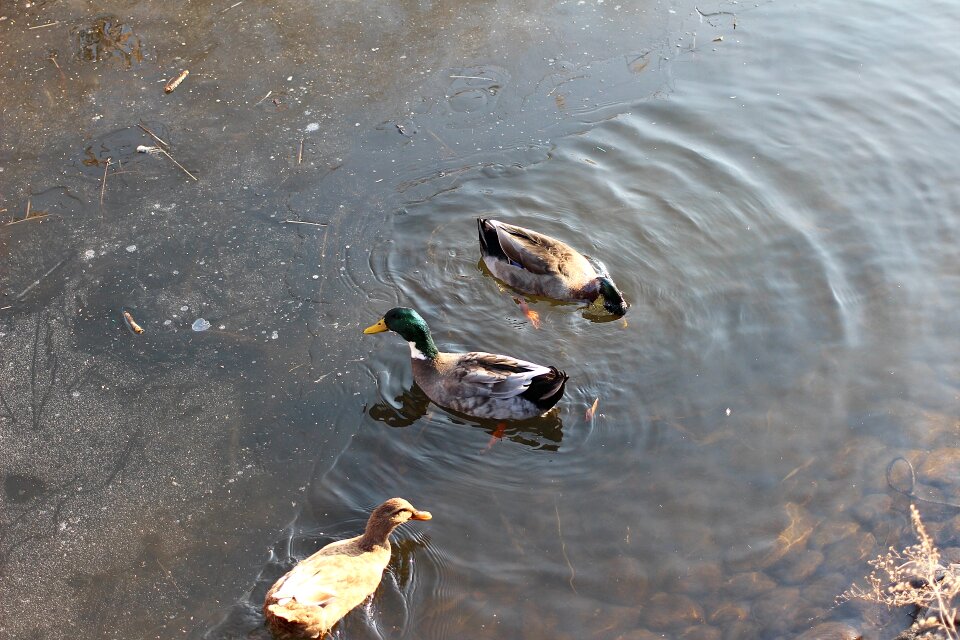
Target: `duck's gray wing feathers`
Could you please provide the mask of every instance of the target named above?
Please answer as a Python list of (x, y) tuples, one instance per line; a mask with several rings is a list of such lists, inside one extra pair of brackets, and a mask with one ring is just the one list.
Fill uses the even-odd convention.
[(572, 259), (579, 254), (569, 246), (557, 240), (530, 230), (497, 221), (490, 221), (496, 229), (500, 247), (508, 258), (530, 272), (541, 275), (545, 275), (564, 272), (563, 266)]
[(459, 374), (456, 378), (462, 386), (462, 393), (469, 390), (469, 395), (496, 398), (509, 398), (519, 396), (529, 388), (534, 378), (551, 372), (551, 368), (497, 354), (480, 352), (463, 353), (455, 367)]

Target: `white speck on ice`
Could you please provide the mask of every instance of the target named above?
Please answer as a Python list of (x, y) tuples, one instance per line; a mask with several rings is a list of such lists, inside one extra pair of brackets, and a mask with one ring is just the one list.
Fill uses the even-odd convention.
[(125, 248), (127, 252), (132, 253), (136, 251), (138, 246), (134, 245), (130, 245)]
[(312, 122), (307, 125), (305, 129), (306, 132), (313, 132), (319, 130), (320, 126), (318, 122)]
[(180, 310), (185, 312), (189, 310), (189, 307), (185, 305), (184, 305), (180, 307)]
[(275, 340), (278, 339), (279, 335), (278, 336), (278, 331), (273, 331), (271, 335), (271, 339)]
[(86, 250), (84, 254), (84, 258), (85, 260), (89, 260), (93, 259), (96, 255), (96, 252), (93, 250)]
[(211, 323), (206, 320), (202, 318), (197, 318), (193, 323), (191, 327), (193, 331), (198, 332), (206, 331), (211, 327)]

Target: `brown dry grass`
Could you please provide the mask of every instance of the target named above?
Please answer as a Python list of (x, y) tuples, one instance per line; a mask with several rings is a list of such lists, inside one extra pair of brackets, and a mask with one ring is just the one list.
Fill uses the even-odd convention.
[(911, 520), (919, 542), (900, 551), (891, 546), (887, 553), (869, 562), (873, 571), (866, 577), (867, 587), (854, 585), (840, 596), (840, 600), (857, 599), (884, 604), (889, 607), (916, 606), (920, 613), (913, 628), (914, 632), (933, 631), (952, 640), (960, 640), (957, 628), (958, 609), (960, 605), (960, 564), (942, 565), (939, 551), (925, 528), (915, 505), (911, 505)]

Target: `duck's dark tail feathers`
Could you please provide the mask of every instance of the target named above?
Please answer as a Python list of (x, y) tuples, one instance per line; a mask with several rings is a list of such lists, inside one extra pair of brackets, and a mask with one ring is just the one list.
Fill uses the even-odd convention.
[(490, 256), (501, 260), (510, 261), (501, 247), (496, 227), (489, 219), (482, 218), (478, 218), (479, 241), (481, 249), (482, 256)]
[(521, 395), (545, 412), (557, 404), (563, 395), (568, 377), (563, 371), (551, 366), (549, 372), (537, 376), (533, 378), (530, 385)]

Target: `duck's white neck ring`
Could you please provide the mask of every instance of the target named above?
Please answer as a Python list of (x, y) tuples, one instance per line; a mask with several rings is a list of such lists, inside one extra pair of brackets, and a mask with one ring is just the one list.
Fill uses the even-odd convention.
[(418, 349), (415, 342), (408, 342), (410, 349), (411, 354), (411, 358), (421, 360), (426, 360), (428, 359), (426, 355)]

